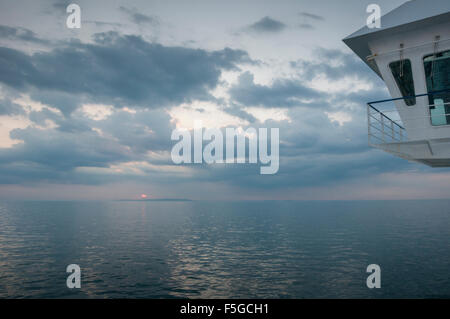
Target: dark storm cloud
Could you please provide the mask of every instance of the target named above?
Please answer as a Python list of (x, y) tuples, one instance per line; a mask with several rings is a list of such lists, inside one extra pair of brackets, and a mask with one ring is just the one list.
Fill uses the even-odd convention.
[[(80, 111), (67, 117), (56, 113), (46, 108), (39, 111), (32, 111), (29, 115), (29, 119), (38, 125), (45, 126), (46, 121), (50, 120), (57, 125), (52, 131), (55, 135), (62, 131), (65, 134), (73, 134), (73, 138), (77, 138), (77, 134), (90, 134), (97, 138), (98, 132), (92, 129), (94, 127), (101, 130), (110, 139), (117, 143), (126, 147), (138, 158), (150, 150), (155, 151), (168, 150), (172, 144), (170, 138), (171, 132), (175, 125), (171, 123), (171, 117), (164, 110), (140, 110), (135, 113), (118, 110), (105, 118), (100, 120), (94, 120), (82, 115)], [(18, 134), (23, 131), (19, 129), (14, 132), (14, 137), (22, 140), (26, 143), (28, 140), (23, 138), (24, 136)], [(40, 144), (34, 140), (33, 143)]]
[[(319, 48), (315, 50), (316, 61), (297, 60), (290, 63), (291, 67), (298, 71), (298, 78), (275, 78), (272, 85), (261, 85), (254, 83), (254, 76), (249, 72), (245, 72), (240, 75), (238, 82), (231, 87), (229, 91), (232, 100), (243, 106), (282, 107), (280, 108), (304, 107), (320, 109), (321, 111), (333, 109), (335, 105), (355, 103), (364, 106), (369, 100), (375, 100), (387, 95), (385, 85), (364, 63), (353, 56), (338, 50)], [(306, 83), (320, 75), (324, 75), (332, 81), (344, 81), (348, 76), (358, 80), (370, 82), (374, 86), (372, 90), (353, 92), (342, 91), (331, 94), (317, 91), (306, 86)], [(248, 120), (246, 113), (236, 105), (229, 110), (235, 115)]]
[(231, 115), (236, 116), (240, 118), (249, 122), (249, 123), (253, 123), (257, 120), (256, 119), (255, 117), (244, 110), (243, 110), (241, 106), (233, 104), (224, 108), (223, 107), (223, 111)]
[[(91, 174), (78, 171), (77, 167), (103, 168), (131, 161), (143, 161), (148, 151), (170, 151), (173, 144), (169, 136), (175, 125), (161, 107), (175, 105), (195, 99), (215, 99), (208, 93), (218, 85), (222, 70), (239, 70), (240, 63), (254, 63), (244, 51), (228, 49), (209, 51), (167, 46), (147, 42), (137, 36), (123, 36), (110, 32), (95, 35), (93, 44), (70, 42), (49, 51), (29, 55), (17, 50), (0, 47), (0, 82), (30, 95), (32, 99), (59, 108), (64, 115), (45, 109), (29, 112), (29, 120), (43, 127), (49, 120), (56, 124), (55, 128), (44, 130), (33, 127), (12, 130), (11, 138), (23, 141), (7, 149), (0, 149), (0, 168), (1, 184), (16, 184), (45, 181), (59, 183), (100, 184), (115, 181), (138, 180), (165, 183), (219, 182), (248, 189), (277, 189), (326, 185), (382, 172), (405, 169), (410, 166), (367, 147), (367, 130), (363, 105), (373, 92), (365, 92), (328, 94), (308, 88), (304, 83), (323, 73), (330, 79), (339, 80), (348, 75), (369, 80), (371, 71), (361, 62), (339, 51), (321, 49), (317, 51), (318, 62), (298, 60), (290, 64), (299, 73), (297, 78), (276, 78), (271, 85), (257, 85), (251, 72), (243, 72), (229, 91), (231, 101), (224, 101), (223, 111), (249, 121), (253, 127), (279, 127), (281, 140), (280, 150), (281, 160), (278, 174), (269, 178), (259, 175), (259, 165), (189, 166), (195, 173), (186, 178), (158, 170), (158, 165), (172, 165), (170, 159), (151, 160), (156, 169), (140, 176), (121, 174)], [(275, 122), (270, 120), (261, 123), (243, 109), (248, 106), (287, 107), (290, 121)], [(342, 126), (330, 121), (324, 112), (347, 100), (361, 104), (361, 109), (352, 111), (353, 121)], [(81, 116), (78, 106), (86, 102), (116, 105), (116, 111), (106, 119), (97, 121)], [(6, 114), (12, 114), (21, 109), (6, 104), (0, 109)], [(136, 115), (119, 109), (124, 106), (139, 106)]]
[[(63, 114), (68, 115), (80, 106), (83, 101), (83, 96), (80, 94), (75, 94), (72, 92), (65, 92), (60, 90), (50, 89), (51, 88), (44, 89), (41, 87), (27, 87), (30, 98), (35, 101), (38, 101), (44, 104), (52, 106), (60, 110)], [(93, 97), (88, 97), (87, 100), (88, 101)]]
[(17, 40), (29, 42), (40, 43), (48, 43), (45, 40), (38, 38), (36, 34), (32, 31), (28, 29), (20, 27), (13, 27), (2, 25), (0, 25), (0, 38), (12, 40)]
[[(255, 165), (247, 164), (190, 166), (195, 171), (189, 181), (210, 182), (219, 182), (245, 190), (279, 190), (303, 187), (317, 187), (329, 185), (334, 185), (356, 179), (373, 177), (381, 173), (406, 171), (414, 165), (377, 150), (367, 147), (367, 127), (362, 122), (348, 127), (339, 127), (333, 124), (320, 111), (308, 112), (304, 110), (293, 116), (291, 124), (285, 121), (279, 122), (264, 123), (263, 127), (278, 127), (280, 131), (281, 142), (280, 147), (280, 168), (276, 175), (263, 176), (259, 175), (259, 164)], [(259, 127), (255, 123), (252, 127)]]
[(5, 115), (15, 115), (24, 114), (24, 111), (22, 107), (12, 102), (8, 99), (4, 99), (0, 100), (0, 116)]
[(64, 46), (48, 52), (41, 52), (28, 55), (20, 51), (4, 47), (0, 48), (0, 82), (23, 91), (37, 92), (35, 96), (68, 114), (77, 106), (70, 102), (63, 103), (65, 95), (75, 96), (75, 101), (82, 98), (86, 101), (99, 101), (110, 104), (154, 108), (190, 101), (194, 99), (207, 100), (211, 98), (209, 91), (217, 86), (222, 70), (238, 70), (239, 63), (253, 63), (245, 51), (226, 49), (211, 52), (203, 50), (178, 47), (169, 47), (154, 43), (149, 43), (137, 36), (121, 36), (113, 32), (97, 34), (93, 44), (86, 44), (78, 42), (68, 42)]
[[(301, 60), (292, 63), (292, 67), (298, 70), (299, 80), (279, 78), (274, 80), (271, 86), (254, 84), (253, 74), (246, 72), (241, 75), (237, 84), (231, 87), (229, 96), (243, 107), (253, 105), (268, 107), (288, 107), (289, 121), (274, 122), (269, 120), (264, 123), (253, 122), (251, 126), (276, 127), (280, 128), (280, 168), (278, 173), (266, 180), (258, 174), (258, 166), (236, 166), (225, 168), (210, 168), (195, 173), (196, 178), (223, 182), (232, 185), (238, 185), (244, 189), (280, 189), (294, 187), (312, 187), (337, 184), (355, 179), (372, 177), (381, 173), (405, 171), (415, 165), (368, 147), (367, 142), (367, 131), (365, 103), (370, 100), (387, 94), (382, 82), (361, 62), (349, 55), (338, 50), (316, 49), (317, 62)], [(357, 79), (377, 84), (372, 90), (367, 91), (326, 93), (307, 88), (302, 84), (321, 74), (335, 81), (343, 80), (348, 76), (353, 76)], [(348, 113), (352, 120), (342, 125), (331, 120), (324, 112), (343, 111)], [(245, 119), (245, 114), (239, 115), (239, 106), (235, 106), (233, 114)], [(356, 104), (362, 107), (354, 109), (348, 109), (342, 106)], [(309, 103), (299, 103), (298, 99), (308, 98)]]
[(274, 33), (279, 32), (285, 29), (286, 28), (285, 24), (279, 21), (273, 19), (268, 16), (264, 17), (260, 20), (254, 23), (247, 27), (247, 30), (256, 32), (261, 33)]
[(220, 182), (247, 190), (271, 190), (304, 187), (318, 187), (328, 185), (334, 185), (356, 179), (372, 177), (382, 173), (407, 171), (415, 165), (369, 147), (367, 143), (367, 129), (364, 106), (352, 113), (354, 120), (343, 126), (331, 122), (325, 114), (320, 109), (294, 108), (288, 110), (290, 121), (253, 123), (252, 127), (277, 127), (280, 131), (280, 168), (277, 174), (268, 177), (259, 175), (259, 165), (222, 165), (196, 167), (191, 180)]
[(51, 14), (57, 14), (66, 13), (67, 7), (72, 3), (74, 3), (74, 1), (70, 0), (54, 0), (49, 9), (44, 12)]
[[(148, 151), (168, 151), (171, 146), (170, 134), (173, 126), (167, 113), (162, 110), (149, 110), (166, 106), (170, 106), (194, 99), (211, 99), (209, 91), (218, 85), (222, 70), (238, 70), (241, 63), (254, 63), (244, 51), (228, 49), (209, 51), (159, 45), (147, 42), (137, 36), (122, 36), (113, 32), (96, 34), (93, 44), (84, 44), (78, 41), (58, 43), (58, 48), (29, 55), (17, 50), (4, 47), (0, 48), (0, 82), (6, 85), (4, 90), (29, 94), (32, 99), (57, 108), (65, 115), (56, 113), (45, 107), (39, 111), (32, 111), (27, 115), (34, 124), (45, 127), (50, 120), (57, 127), (43, 130), (35, 127), (11, 130), (10, 137), (23, 142), (6, 149), (0, 150), (0, 173), (3, 183), (22, 183), (44, 181), (63, 183), (79, 183), (88, 184), (106, 182), (127, 178), (135, 180), (136, 176), (97, 174), (91, 175), (77, 171), (77, 167), (105, 167), (130, 161), (143, 161)], [(77, 107), (86, 102), (112, 104), (120, 108), (124, 105), (142, 107), (136, 114), (117, 111), (105, 120), (95, 121), (81, 116)], [(4, 100), (0, 110), (4, 115), (12, 115), (21, 111), (21, 107)], [(166, 161), (158, 160), (153, 165), (171, 165)], [(162, 180), (169, 175), (159, 172)], [(17, 33), (7, 30), (12, 36)]]
[(271, 86), (267, 86), (256, 84), (254, 82), (254, 76), (249, 72), (245, 72), (239, 76), (239, 80), (237, 84), (231, 87), (229, 92), (233, 100), (241, 104), (248, 106), (282, 107), (288, 107), (297, 106), (302, 104), (299, 99), (303, 100), (320, 97), (319, 93), (312, 89), (306, 87), (299, 81), (288, 79), (276, 79)]
[(132, 20), (135, 23), (139, 25), (143, 24), (147, 24), (153, 26), (158, 26), (160, 25), (160, 21), (158, 17), (156, 16), (152, 16), (146, 15), (134, 9), (127, 8), (123, 6), (120, 6), (119, 9), (121, 11), (128, 15)]
[[(221, 182), (232, 186), (236, 186), (244, 190), (280, 190), (294, 188), (299, 188), (318, 187), (332, 185), (336, 185), (353, 180), (364, 178), (368, 180), (372, 177), (378, 174), (388, 172), (397, 172), (405, 171), (414, 165), (377, 150), (366, 148), (365, 152), (354, 154), (345, 154), (338, 156), (333, 156), (326, 154), (318, 156), (317, 155), (300, 157), (288, 160), (282, 158), (280, 162), (280, 168), (277, 174), (273, 175), (269, 178), (259, 175), (259, 169), (258, 165), (231, 165), (227, 167), (205, 167), (197, 170), (194, 179), (201, 181), (210, 181)], [(380, 163), (386, 163), (386, 165), (380, 165)]]
[(97, 127), (111, 135), (116, 141), (123, 145), (127, 145), (131, 149), (133, 153), (139, 156), (143, 155), (148, 151), (169, 151), (173, 143), (170, 139), (171, 132), (175, 127), (171, 120), (170, 116), (165, 112), (161, 110), (146, 110), (133, 114), (126, 112), (117, 112), (111, 115), (108, 119), (95, 124)]
[(16, 129), (11, 132), (11, 137), (17, 139), (23, 140), (24, 143), (16, 146), (5, 155), (1, 157), (1, 163), (13, 158), (16, 163), (19, 158), (42, 165), (46, 165), (56, 170), (65, 170), (68, 168), (83, 166), (105, 167), (108, 163), (117, 163), (127, 158), (127, 152), (126, 148), (115, 143), (96, 134), (90, 134), (90, 132), (77, 132), (76, 137), (70, 132), (66, 133), (60, 132), (56, 134), (51, 130), (42, 130), (30, 127), (25, 129)]
[[(118, 111), (105, 119), (97, 121), (84, 117), (78, 112), (66, 117), (46, 108), (39, 111), (32, 111), (29, 115), (29, 119), (34, 123), (41, 126), (46, 126), (46, 121), (51, 120), (57, 127), (49, 129), (42, 129), (30, 126), (24, 129), (14, 129), (10, 134), (11, 138), (23, 141), (6, 149), (0, 149), (0, 168), (1, 184), (15, 184), (46, 181), (60, 183), (100, 184), (125, 179), (140, 179), (145, 180), (148, 176), (129, 176), (125, 174), (90, 174), (75, 170), (79, 167), (100, 168), (106, 168), (112, 165), (132, 161), (147, 161), (146, 154), (150, 149), (152, 152), (169, 150), (172, 144), (170, 137), (173, 126), (167, 113), (161, 110), (141, 110), (134, 113)], [(152, 165), (170, 165), (169, 160), (152, 160)], [(164, 175), (163, 172), (152, 172), (152, 175)]]

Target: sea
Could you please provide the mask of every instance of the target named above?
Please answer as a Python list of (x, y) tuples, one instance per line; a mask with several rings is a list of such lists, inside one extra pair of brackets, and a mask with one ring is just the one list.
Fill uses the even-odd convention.
[[(393, 201), (0, 201), (0, 298), (296, 298), (450, 298), (450, 200)], [(67, 287), (68, 265), (79, 265), (81, 288)], [(369, 288), (367, 266), (377, 264), (380, 270), (380, 288)]]

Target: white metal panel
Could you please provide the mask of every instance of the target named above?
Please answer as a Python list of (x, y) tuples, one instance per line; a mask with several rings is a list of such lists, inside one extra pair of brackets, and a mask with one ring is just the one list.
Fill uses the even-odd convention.
[[(438, 52), (443, 51), (450, 50), (450, 41), (445, 41), (445, 39), (450, 39), (450, 20), (449, 22), (427, 27), (419, 31), (397, 33), (377, 39), (372, 40), (369, 45), (373, 54), (376, 54), (375, 60), (381, 75), (386, 84), (392, 98), (397, 98), (402, 96), (389, 67), (389, 63), (400, 60), (400, 43), (404, 44), (403, 58), (411, 60), (415, 91), (416, 95), (428, 93), (427, 91), (423, 58), (428, 55), (433, 54), (434, 48), (433, 41), (438, 34), (442, 40), (438, 43)], [(407, 106), (403, 100), (396, 101), (397, 110), (407, 131), (410, 140), (417, 140), (450, 137), (450, 126), (432, 126), (431, 122), (428, 96), (416, 98), (416, 105), (411, 106)]]

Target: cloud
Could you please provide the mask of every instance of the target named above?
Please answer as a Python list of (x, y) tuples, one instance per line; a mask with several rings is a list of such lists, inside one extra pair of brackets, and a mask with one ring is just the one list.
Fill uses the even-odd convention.
[[(5, 47), (0, 47), (0, 82), (5, 96), (0, 102), (0, 116), (22, 115), (32, 123), (27, 127), (14, 129), (9, 133), (11, 138), (21, 142), (0, 150), (0, 184), (54, 183), (59, 184), (102, 184), (114, 182), (133, 182), (154, 183), (159, 187), (176, 187), (198, 185), (227, 186), (240, 194), (280, 192), (295, 189), (341, 184), (360, 179), (364, 180), (382, 173), (408, 170), (413, 165), (368, 147), (364, 103), (374, 95), (382, 93), (380, 80), (362, 62), (339, 50), (316, 49), (313, 60), (299, 60), (290, 62), (289, 75), (276, 77), (268, 84), (259, 84), (256, 72), (241, 71), (244, 65), (258, 66), (245, 51), (227, 48), (212, 51), (151, 43), (138, 36), (106, 32), (96, 34), (90, 44), (77, 41), (58, 42), (49, 50), (28, 54), (22, 51)], [(239, 118), (253, 127), (280, 127), (280, 148), (281, 160), (279, 173), (268, 178), (259, 175), (259, 165), (173, 165), (169, 153), (174, 143), (169, 139), (177, 117), (170, 112), (186, 103), (205, 116), (221, 114), (205, 108), (202, 103), (215, 105), (219, 110)], [(279, 32), (286, 27), (283, 23), (266, 17), (252, 25), (252, 32)], [(352, 83), (349, 78), (362, 83), (376, 81), (380, 84), (369, 91), (356, 87), (353, 91), (329, 89), (336, 83)], [(29, 110), (8, 94), (20, 94), (44, 104), (41, 108)], [(236, 82), (223, 83), (222, 71), (231, 71), (239, 75)], [(20, 33), (4, 28), (4, 36), (19, 41)], [(217, 99), (211, 92), (219, 86), (225, 91), (223, 100)], [(313, 86), (319, 76), (325, 78), (323, 88)], [(283, 114), (276, 119), (270, 112)], [(25, 32), (25, 37), (37, 36)]]
[(83, 7), (83, 3), (71, 0), (52, 0), (54, 1), (49, 1), (45, 3), (49, 6), (45, 7), (44, 5), (42, 10), (44, 14), (56, 16), (60, 17), (62, 15), (67, 15), (67, 8), (70, 4), (74, 3), (80, 5), (80, 7)]
[(310, 30), (315, 29), (314, 23), (323, 21), (326, 19), (322, 16), (306, 12), (300, 12), (299, 14), (302, 19), (302, 23), (300, 23), (298, 27), (301, 29), (308, 29)]
[(23, 92), (29, 92), (35, 99), (55, 107), (68, 114), (83, 102), (110, 104), (121, 107), (125, 105), (144, 108), (157, 108), (195, 100), (208, 100), (212, 98), (209, 91), (218, 85), (222, 70), (239, 70), (239, 64), (254, 63), (244, 51), (226, 48), (218, 51), (209, 51), (179, 47), (170, 47), (148, 42), (137, 36), (122, 36), (114, 32), (96, 34), (94, 43), (88, 44), (73, 41), (47, 52), (40, 52), (29, 55), (17, 50), (0, 46), (0, 82)]
[(51, 6), (55, 9), (59, 11), (66, 12), (67, 7), (73, 2), (70, 0), (54, 0)]
[(160, 20), (157, 16), (151, 15), (153, 16), (142, 14), (144, 13), (139, 12), (135, 9), (131, 9), (120, 5), (119, 10), (121, 11), (128, 15), (132, 20), (135, 23), (139, 25), (147, 24), (155, 27), (160, 25)]
[(93, 24), (98, 27), (119, 27), (124, 26), (120, 23), (113, 22), (109, 22), (94, 20), (84, 20), (83, 23), (92, 24)]
[(385, 85), (382, 80), (373, 73), (361, 60), (357, 59), (354, 55), (345, 53), (339, 50), (333, 49), (316, 48), (314, 51), (314, 60), (299, 60), (290, 62), (291, 67), (298, 72), (298, 77), (309, 84), (309, 87), (313, 88), (323, 93), (336, 94), (341, 96), (341, 98), (350, 96), (355, 93), (356, 94), (361, 91), (370, 91), (375, 95), (386, 95), (386, 90)]
[[(269, 120), (263, 123), (253, 121), (251, 126), (279, 127), (281, 140), (280, 149), (281, 159), (279, 172), (268, 180), (263, 179), (250, 167), (211, 168), (204, 172), (195, 172), (207, 180), (219, 181), (246, 190), (256, 190), (260, 191), (332, 186), (370, 178), (386, 172), (404, 171), (416, 166), (405, 161), (368, 147), (366, 117), (364, 105), (369, 100), (380, 94), (387, 94), (382, 82), (361, 62), (352, 56), (341, 51), (318, 48), (315, 52), (315, 61), (299, 60), (291, 63), (292, 68), (297, 72), (296, 76), (275, 78), (269, 85), (256, 84), (254, 75), (248, 71), (241, 74), (236, 84), (232, 85), (229, 91), (231, 100), (236, 102), (233, 112), (238, 116), (252, 105), (265, 108), (279, 107), (287, 110), (286, 120), (277, 121)], [(374, 81), (374, 86), (369, 90), (357, 87), (352, 93), (348, 90), (334, 90), (330, 87), (324, 87), (320, 90), (310, 87), (313, 80), (322, 74), (332, 84), (349, 82), (349, 77), (358, 82)]]
[(275, 33), (283, 31), (286, 27), (287, 26), (283, 23), (279, 21), (273, 19), (268, 16), (265, 16), (260, 20), (254, 23), (247, 27), (247, 30), (259, 33)]
[(241, 106), (234, 104), (228, 106), (223, 108), (223, 111), (233, 116), (236, 116), (250, 123), (254, 123), (256, 120), (256, 118), (252, 115), (244, 110)]
[[(22, 142), (7, 148), (0, 148), (0, 175), (2, 179), (1, 184), (16, 184), (40, 182), (65, 183), (97, 184), (126, 179), (148, 179), (147, 173), (137, 177), (132, 174), (119, 172), (115, 167), (131, 162), (145, 162), (154, 167), (151, 174), (155, 175), (158, 167), (170, 164), (167, 159), (163, 160), (148, 155), (149, 150), (153, 153), (166, 152), (171, 146), (170, 134), (173, 126), (167, 113), (161, 110), (140, 110), (133, 112), (118, 110), (106, 116), (92, 118), (91, 114), (86, 114), (84, 107), (68, 117), (45, 107), (39, 111), (30, 111), (29, 118), (33, 124), (25, 128), (12, 130), (10, 134), (11, 138)], [(92, 174), (103, 168), (107, 173)], [(54, 125), (44, 128), (50, 120)]]
[(300, 12), (299, 15), (305, 18), (307, 18), (318, 21), (323, 21), (326, 19), (322, 16), (306, 12)]
[(230, 88), (230, 95), (233, 100), (243, 105), (250, 106), (279, 107), (290, 107), (303, 105), (307, 104), (306, 100), (320, 97), (319, 93), (312, 89), (305, 87), (300, 81), (291, 79), (277, 79), (269, 86), (254, 84), (254, 76), (249, 72), (245, 72), (239, 76), (238, 83)]
[(2, 25), (0, 25), (0, 38), (12, 40), (18, 40), (27, 42), (31, 42), (44, 44), (48, 43), (47, 41), (39, 38), (37, 36), (34, 32), (28, 29), (20, 27), (13, 27)]
[(2, 99), (4, 100), (0, 100), (0, 116), (9, 115), (7, 116), (16, 115), (20, 115), (25, 113), (22, 107), (19, 105), (12, 102), (8, 99)]
[(349, 74), (356, 75), (362, 78), (375, 78), (364, 63), (354, 55), (345, 53), (340, 50), (334, 49), (316, 48), (314, 51), (315, 61), (310, 61), (300, 60), (291, 62), (291, 66), (300, 70), (303, 70), (302, 74), (309, 80), (319, 73), (324, 73), (329, 77), (333, 79), (342, 78), (349, 75)]

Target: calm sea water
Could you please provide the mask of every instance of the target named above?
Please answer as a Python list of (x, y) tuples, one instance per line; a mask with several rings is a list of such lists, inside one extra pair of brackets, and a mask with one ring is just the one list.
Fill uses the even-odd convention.
[[(0, 297), (5, 298), (204, 298), (422, 298), (450, 297), (450, 201), (298, 202), (292, 201), (214, 202), (0, 202)], [(66, 267), (69, 263), (81, 266), (82, 286), (80, 290), (66, 288)], [(381, 289), (366, 288), (366, 266), (373, 263), (381, 265)]]

